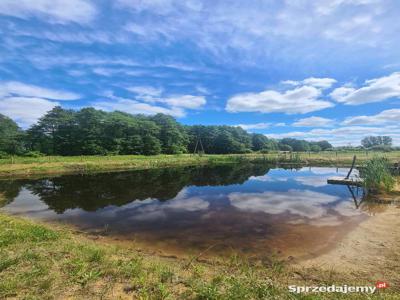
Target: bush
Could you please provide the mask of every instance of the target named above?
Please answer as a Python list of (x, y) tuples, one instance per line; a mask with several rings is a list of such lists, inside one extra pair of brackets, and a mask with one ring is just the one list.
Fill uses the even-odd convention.
[(0, 159), (6, 159), (11, 157), (11, 155), (5, 152), (1, 151), (0, 152)]
[(38, 151), (30, 151), (25, 153), (21, 156), (28, 157), (42, 157), (46, 155)]
[(384, 145), (378, 145), (374, 146), (368, 149), (374, 151), (378, 151), (389, 152), (393, 150), (390, 146)]
[(293, 149), (290, 145), (284, 144), (280, 144), (279, 146), (279, 150), (284, 151), (293, 151)]
[(368, 190), (373, 191), (378, 191), (384, 188), (387, 192), (393, 189), (395, 182), (395, 180), (391, 173), (390, 168), (390, 164), (386, 157), (374, 157), (366, 162), (360, 176), (364, 179), (364, 185)]

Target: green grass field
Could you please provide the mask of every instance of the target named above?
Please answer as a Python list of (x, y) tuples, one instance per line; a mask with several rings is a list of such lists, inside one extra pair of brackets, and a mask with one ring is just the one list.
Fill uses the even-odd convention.
[(0, 159), (0, 177), (21, 176), (26, 176), (38, 174), (54, 174), (77, 173), (139, 169), (193, 165), (215, 163), (226, 163), (239, 162), (245, 160), (264, 160), (273, 163), (297, 163), (317, 165), (347, 166), (351, 164), (353, 155), (357, 155), (357, 163), (361, 163), (375, 155), (384, 156), (394, 163), (400, 161), (400, 151), (383, 153), (375, 152), (341, 152), (328, 151), (316, 153), (279, 153), (277, 152), (265, 154), (256, 153), (252, 154), (220, 155), (205, 155), (201, 156), (188, 154), (174, 155), (140, 156), (136, 155), (114, 156), (78, 156), (70, 157), (56, 156), (34, 157), (15, 157), (4, 159)]

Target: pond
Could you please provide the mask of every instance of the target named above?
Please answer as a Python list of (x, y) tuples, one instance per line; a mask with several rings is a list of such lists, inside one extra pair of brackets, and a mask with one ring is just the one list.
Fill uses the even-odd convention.
[(207, 249), (207, 253), (222, 255), (237, 253), (250, 256), (263, 257), (274, 255), (299, 259), (316, 256), (331, 249), (347, 233), (367, 218), (373, 208), (367, 205), (360, 205), (362, 191), (354, 190), (353, 195), (347, 186), (327, 185), (327, 177), (345, 175), (349, 169), (342, 168), (308, 167), (287, 169), (261, 164), (244, 163), (223, 165), (175, 168), (83, 175), (68, 175), (49, 178), (0, 181), (0, 192), (6, 200), (1, 210), (10, 214), (19, 215), (50, 222), (60, 222), (72, 225), (80, 230), (122, 242), (130, 242), (164, 254), (173, 255), (193, 255)]

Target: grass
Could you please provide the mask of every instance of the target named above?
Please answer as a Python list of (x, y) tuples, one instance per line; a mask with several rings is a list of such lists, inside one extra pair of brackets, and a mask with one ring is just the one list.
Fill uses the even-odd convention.
[[(0, 177), (21, 176), (26, 176), (38, 174), (55, 174), (78, 173), (140, 169), (193, 165), (216, 163), (226, 163), (239, 162), (243, 160), (264, 160), (273, 163), (296, 163), (301, 164), (324, 165), (346, 166), (350, 165), (354, 154), (358, 157), (357, 163), (361, 163), (369, 159), (374, 155), (369, 152), (360, 151), (358, 152), (340, 152), (326, 151), (315, 153), (279, 153), (277, 152), (265, 154), (256, 153), (252, 154), (234, 155), (206, 155), (200, 156), (187, 154), (177, 155), (140, 156), (136, 155), (112, 156), (77, 156), (73, 157), (51, 156), (31, 158), (27, 157), (14, 157), (6, 159), (0, 159)], [(400, 151), (393, 151), (395, 152), (378, 153), (379, 156), (384, 156), (391, 162), (398, 162), (400, 159)]]
[[(161, 257), (141, 252), (127, 246), (117, 246), (101, 241), (94, 241), (67, 228), (46, 225), (15, 217), (0, 214), (0, 298), (27, 299), (193, 299), (397, 299), (398, 288), (392, 288), (374, 295), (312, 294), (290, 294), (287, 287), (289, 284), (308, 285), (353, 284), (372, 284), (368, 274), (344, 274), (314, 269), (294, 269), (278, 260), (264, 261), (252, 261), (236, 256), (225, 259), (216, 259), (202, 262), (192, 259), (180, 259)], [(394, 282), (400, 278), (393, 278)]]

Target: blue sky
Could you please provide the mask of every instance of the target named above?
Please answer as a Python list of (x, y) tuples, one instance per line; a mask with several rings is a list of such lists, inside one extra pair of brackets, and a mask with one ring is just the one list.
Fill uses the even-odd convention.
[(118, 0), (112, 1), (68, 0), (0, 0), (0, 113), (8, 115), (26, 129), (54, 105), (77, 109), (90, 106), (108, 111), (119, 110), (134, 113), (154, 114), (159, 112), (171, 114), (184, 124), (216, 124), (239, 125), (251, 132), (263, 133), (274, 138), (292, 137), (313, 140), (326, 139), (336, 145), (358, 145), (361, 138), (367, 135), (391, 135), (396, 145), (400, 145), (400, 3), (396, 0), (280, 0), (229, 1), (189, 0)]

